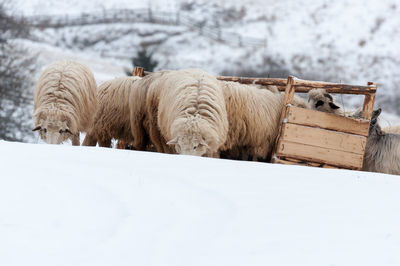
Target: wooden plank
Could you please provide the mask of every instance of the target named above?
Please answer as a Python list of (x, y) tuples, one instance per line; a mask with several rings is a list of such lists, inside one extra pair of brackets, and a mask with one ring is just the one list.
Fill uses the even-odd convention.
[(321, 168), (328, 168), (332, 169), (336, 169), (339, 167), (335, 167), (327, 164), (325, 164), (321, 166), (323, 167)]
[(342, 85), (340, 84), (336, 86), (314, 86), (316, 87), (298, 86), (300, 85), (295, 86), (296, 90), (296, 92), (301, 93), (307, 93), (312, 89), (316, 88), (320, 88), (325, 89), (327, 93), (347, 94), (360, 95), (365, 95), (372, 94), (376, 93), (376, 88), (372, 87), (368, 88), (368, 87), (359, 86), (347, 85)]
[(271, 85), (280, 86), (284, 91), (287, 84), (287, 79), (277, 78), (257, 78), (243, 77), (223, 76), (217, 76), (218, 81), (219, 80), (226, 81), (232, 81), (241, 83), (246, 84), (252, 84), (267, 85)]
[(364, 136), (368, 137), (369, 127), (369, 121), (361, 119), (356, 119), (318, 111), (291, 106), (288, 109), (288, 123), (290, 123), (308, 126), (321, 128)]
[(299, 162), (294, 162), (282, 159), (277, 158), (273, 158), (272, 163), (278, 163), (288, 165), (303, 165), (303, 166), (305, 165)]
[(325, 89), (329, 93), (353, 94), (371, 94), (376, 92), (376, 86), (373, 84), (369, 84), (366, 86), (352, 85), (346, 84), (334, 83), (319, 81), (311, 81), (307, 80), (295, 79), (294, 84), (296, 87), (296, 92), (307, 92), (312, 89), (319, 88)]
[(284, 127), (283, 133), (281, 136), (281, 140), (291, 142), (298, 143), (330, 149), (359, 154), (363, 155), (365, 150), (366, 141), (366, 137), (357, 135), (323, 129), (287, 123)]
[(281, 133), (283, 129), (283, 121), (287, 116), (288, 109), (287, 104), (293, 101), (294, 95), (294, 88), (293, 83), (294, 85), (293, 77), (288, 77), (284, 98), (283, 98), (281, 110), (282, 110), (278, 126), (278, 132), (277, 136), (273, 150), (273, 156), (276, 152), (276, 150), (279, 145), (279, 144)]
[(335, 166), (351, 169), (361, 169), (363, 161), (363, 155), (334, 150), (313, 146), (285, 141), (281, 141), (279, 145), (276, 153), (278, 157), (285, 157), (285, 156), (310, 162), (316, 162), (324, 164), (329, 164)]
[[(283, 109), (282, 110), (289, 104), (291, 104), (293, 101), (295, 91), (294, 84), (294, 78), (290, 76), (289, 76), (287, 81), (286, 90), (285, 88), (285, 93), (282, 104)], [(282, 118), (281, 121), (284, 119), (282, 117), (285, 117), (285, 115), (284, 115), (280, 118)]]
[(296, 163), (302, 163), (303, 161), (297, 159), (289, 158), (285, 158), (286, 161), (288, 161)]
[[(374, 105), (375, 99), (376, 94), (371, 94), (373, 95), (365, 95), (365, 96), (362, 113), (362, 118), (368, 119), (369, 120), (371, 119)], [(377, 86), (376, 83), (375, 86)]]

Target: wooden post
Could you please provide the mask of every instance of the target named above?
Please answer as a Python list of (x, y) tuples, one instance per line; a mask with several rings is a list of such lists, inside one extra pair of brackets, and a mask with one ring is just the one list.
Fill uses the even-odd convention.
[(284, 120), (287, 116), (287, 112), (288, 108), (287, 107), (288, 104), (292, 104), (294, 96), (295, 90), (295, 78), (291, 76), (289, 76), (287, 80), (287, 83), (285, 93), (282, 102), (282, 106), (281, 110), (282, 110), (281, 116), (279, 122), (278, 129), (278, 133), (277, 137), (275, 141), (275, 145), (273, 149), (272, 157), (271, 161), (274, 162), (276, 154), (277, 149), (280, 143), (280, 136), (284, 126)]
[(142, 67), (135, 67), (134, 71), (133, 71), (132, 75), (135, 76), (143, 77), (144, 75), (144, 68)]
[[(371, 119), (372, 115), (375, 98), (376, 94), (375, 93), (373, 94), (367, 94), (365, 95), (363, 107), (362, 112), (362, 118), (369, 120)], [(368, 82), (368, 86), (369, 86), (373, 85), (377, 90), (377, 85), (376, 83)]]

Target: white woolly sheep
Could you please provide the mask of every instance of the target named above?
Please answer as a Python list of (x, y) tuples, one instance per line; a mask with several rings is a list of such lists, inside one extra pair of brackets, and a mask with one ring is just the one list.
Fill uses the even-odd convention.
[(400, 175), (400, 135), (398, 134), (387, 133), (382, 130), (378, 123), (377, 119), (381, 112), (381, 108), (377, 110), (373, 111), (373, 113), (370, 125), (369, 135), (367, 139), (365, 155), (364, 156), (363, 170), (368, 171), (377, 172)]
[[(134, 149), (141, 150), (165, 152), (169, 151), (165, 140), (161, 138), (161, 134), (157, 125), (157, 112), (153, 113), (151, 108), (157, 108), (151, 104), (153, 103), (147, 104), (147, 93), (150, 86), (157, 86), (159, 78), (169, 71), (163, 71), (159, 72), (155, 72), (148, 75), (135, 82), (130, 94), (129, 104), (130, 110), (130, 117), (131, 131), (133, 138), (133, 143), (131, 143)], [(154, 145), (150, 140), (150, 136), (152, 134), (152, 139), (155, 143)], [(153, 127), (150, 127), (151, 123), (155, 123)], [(158, 146), (158, 149), (154, 148)]]
[[(216, 78), (205, 72), (199, 69), (187, 69), (184, 70), (164, 72), (159, 75), (149, 87), (147, 98), (147, 115), (149, 119), (149, 129), (150, 139), (158, 151), (167, 152), (176, 152), (180, 154), (185, 154), (201, 156), (209, 156), (218, 157), (218, 149), (226, 140), (228, 128), (228, 121), (223, 94)], [(172, 145), (174, 149), (171, 149), (164, 144), (166, 140), (168, 145)]]
[[(221, 81), (220, 84), (223, 90), (225, 99), (226, 107), (228, 113), (229, 125), (228, 138), (225, 144), (221, 148), (221, 154), (226, 157), (232, 159), (246, 159), (251, 157), (255, 160), (259, 159), (265, 161), (270, 159), (271, 154), (278, 132), (279, 121), (282, 110), (282, 103), (284, 94), (271, 92), (270, 90), (260, 89), (254, 86), (231, 82)], [(294, 106), (309, 108), (307, 102), (296, 95), (294, 101)]]
[(94, 114), (93, 124), (83, 143), (86, 146), (95, 146), (98, 141), (99, 147), (111, 147), (111, 139), (117, 139), (127, 143), (133, 142), (133, 137), (131, 132), (130, 119), (130, 110), (129, 103), (130, 93), (134, 88), (134, 83), (140, 79), (140, 77), (120, 77), (109, 81), (107, 81), (100, 85), (97, 94), (97, 100), (98, 102), (96, 111)]
[(92, 116), (96, 107), (96, 99), (95, 95), (97, 86), (92, 73), (89, 68), (84, 65), (74, 61), (62, 60), (54, 63), (47, 67), (40, 77), (36, 85), (34, 93), (34, 111), (33, 115), (34, 123), (34, 127), (33, 131), (39, 130), (40, 137), (49, 144), (59, 144), (68, 139), (72, 139), (72, 145), (80, 145), (79, 133), (88, 131), (92, 121)]

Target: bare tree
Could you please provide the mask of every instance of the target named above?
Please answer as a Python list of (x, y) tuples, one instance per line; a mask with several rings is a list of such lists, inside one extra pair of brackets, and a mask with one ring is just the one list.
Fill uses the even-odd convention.
[(17, 39), (27, 37), (29, 33), (29, 28), (23, 18), (14, 15), (10, 13), (7, 2), (0, 2), (0, 95), (0, 139), (17, 141), (25, 139), (24, 136), (32, 134), (29, 129), (30, 120), (30, 107), (32, 103), (32, 96), (29, 88), (32, 86), (31, 79), (32, 74), (35, 68), (35, 61), (34, 56), (29, 54), (28, 50), (19, 45)]
[[(143, 67), (146, 71), (153, 72), (156, 67), (157, 67), (158, 63), (158, 61), (153, 59), (153, 53), (148, 50), (145, 46), (141, 46), (140, 50), (138, 50), (137, 55), (131, 60), (133, 68), (138, 67)], [(126, 69), (125, 70), (125, 71), (128, 76), (132, 76), (132, 70)]]

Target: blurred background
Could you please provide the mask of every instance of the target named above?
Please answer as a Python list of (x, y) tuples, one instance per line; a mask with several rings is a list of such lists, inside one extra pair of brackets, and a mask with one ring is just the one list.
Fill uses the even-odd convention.
[[(384, 108), (386, 122), (393, 125), (400, 121), (400, 97), (397, 90), (400, 78), (400, 2), (396, 0), (257, 0), (213, 1), (167, 0), (139, 1), (117, 0), (102, 1), (98, 0), (4, 0), (0, 0), (0, 139), (16, 141), (37, 142), (39, 138), (30, 131), (32, 126), (31, 117), (33, 106), (32, 94), (35, 81), (46, 66), (56, 60), (66, 58), (77, 60), (89, 66), (93, 71), (98, 84), (118, 76), (129, 75), (134, 66), (142, 66), (149, 70), (173, 69), (197, 67), (216, 75), (225, 75), (286, 78), (290, 74), (298, 78), (364, 85), (369, 81), (377, 82), (379, 87), (375, 106)], [(347, 108), (353, 108), (361, 103), (363, 98), (339, 97), (337, 101)]]

